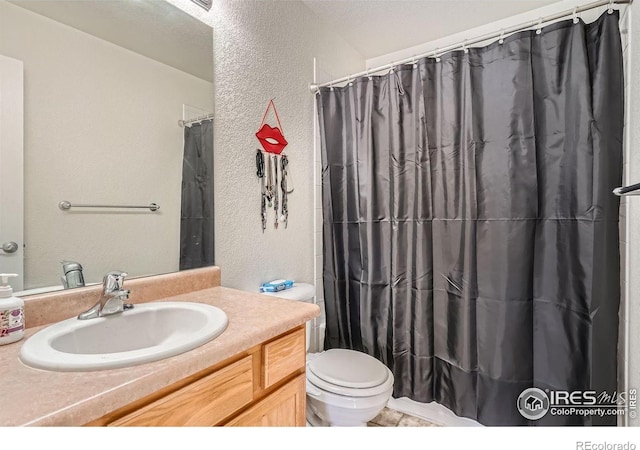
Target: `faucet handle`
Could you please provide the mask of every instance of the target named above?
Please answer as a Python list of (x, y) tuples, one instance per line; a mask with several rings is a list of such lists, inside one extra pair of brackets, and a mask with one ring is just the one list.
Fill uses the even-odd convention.
[(133, 306), (124, 302), (128, 300), (130, 291), (128, 290), (118, 290), (113, 292), (112, 292), (100, 311), (100, 316), (104, 316), (118, 313), (127, 310), (132, 309)]
[(134, 305), (126, 302), (129, 298), (130, 290), (121, 290), (116, 294), (116, 298), (117, 298), (122, 301), (122, 310), (125, 311), (130, 310), (134, 308)]
[(127, 273), (120, 271), (111, 271), (106, 274), (103, 279), (103, 285), (105, 293), (109, 293), (122, 290), (123, 283)]

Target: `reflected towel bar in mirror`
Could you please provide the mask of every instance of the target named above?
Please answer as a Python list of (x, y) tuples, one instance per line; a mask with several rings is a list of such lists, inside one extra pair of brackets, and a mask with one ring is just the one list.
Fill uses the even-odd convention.
[(614, 194), (618, 196), (636, 195), (640, 195), (640, 183), (639, 183), (631, 185), (622, 187), (615, 188), (613, 191)]
[(148, 205), (102, 205), (80, 204), (72, 204), (68, 201), (61, 201), (58, 205), (61, 210), (65, 211), (69, 210), (73, 207), (74, 208), (119, 208), (130, 209), (148, 209), (153, 212), (158, 211), (161, 207), (155, 203), (151, 203)]

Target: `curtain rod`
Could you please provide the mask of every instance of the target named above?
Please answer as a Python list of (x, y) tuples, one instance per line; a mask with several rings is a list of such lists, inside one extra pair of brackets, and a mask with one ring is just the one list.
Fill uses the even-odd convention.
[(199, 116), (195, 118), (188, 120), (178, 120), (178, 123), (179, 127), (183, 128), (186, 126), (190, 126), (193, 124), (200, 123), (207, 120), (212, 119), (213, 119), (215, 114), (212, 113), (201, 116)]
[(418, 54), (411, 57), (373, 68), (324, 83), (320, 84), (309, 83), (310, 92), (317, 93), (321, 87), (327, 87), (342, 83), (351, 81), (358, 77), (370, 75), (382, 71), (390, 69), (402, 64), (412, 63), (419, 59), (427, 56), (431, 56), (436, 58), (441, 55), (457, 49), (465, 49), (474, 44), (497, 38), (501, 39), (510, 34), (528, 29), (534, 27), (542, 28), (544, 23), (549, 22), (603, 6), (609, 5), (610, 12), (614, 4), (631, 4), (634, 0), (598, 0), (557, 13), (524, 23), (503, 29), (497, 32), (493, 32), (440, 48)]

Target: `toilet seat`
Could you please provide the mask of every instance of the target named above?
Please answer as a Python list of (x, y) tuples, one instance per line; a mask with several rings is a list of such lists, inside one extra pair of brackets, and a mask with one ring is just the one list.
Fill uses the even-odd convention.
[(376, 359), (366, 354), (352, 350), (340, 349), (331, 349), (322, 353), (307, 364), (307, 381), (320, 390), (332, 393), (352, 397), (369, 397), (379, 395), (388, 391), (393, 386), (393, 375), (389, 369)]

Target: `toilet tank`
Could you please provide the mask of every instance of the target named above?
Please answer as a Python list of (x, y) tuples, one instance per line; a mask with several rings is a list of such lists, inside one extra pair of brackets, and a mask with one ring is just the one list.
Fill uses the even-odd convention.
[[(291, 288), (277, 292), (265, 292), (261, 294), (265, 295), (282, 298), (291, 300), (307, 302), (312, 304), (315, 296), (315, 286), (307, 283), (294, 283)], [(310, 321), (306, 323), (306, 350), (309, 351), (311, 336), (311, 323)]]

